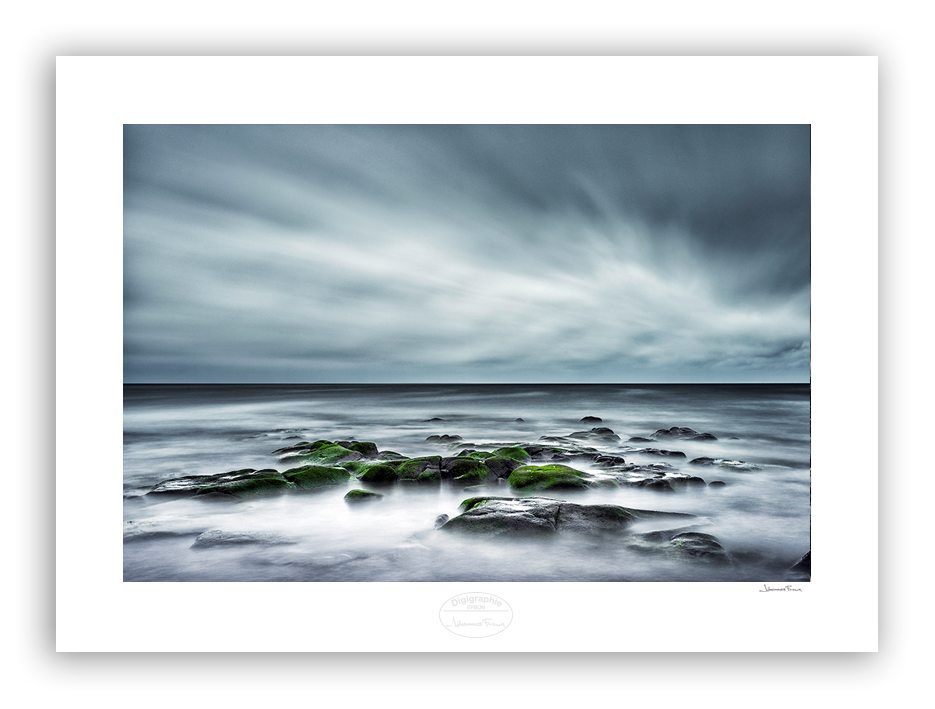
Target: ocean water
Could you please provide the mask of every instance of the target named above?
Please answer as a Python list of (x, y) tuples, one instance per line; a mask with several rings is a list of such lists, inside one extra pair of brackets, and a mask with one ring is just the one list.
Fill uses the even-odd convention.
[[(146, 581), (784, 581), (791, 566), (810, 549), (810, 389), (802, 385), (365, 385), (126, 385), (124, 391), (124, 581)], [(352, 487), (368, 488), (358, 481), (322, 491), (293, 492), (241, 500), (172, 499), (146, 494), (158, 482), (190, 475), (207, 475), (248, 468), (285, 470), (300, 463), (280, 461), (273, 451), (305, 440), (359, 440), (406, 456), (455, 455), (462, 449), (425, 440), (432, 435), (458, 435), (462, 445), (534, 444), (543, 436), (566, 436), (596, 426), (611, 428), (621, 440), (584, 444), (639, 465), (665, 462), (684, 472), (726, 485), (687, 487), (670, 493), (617, 484), (581, 491), (518, 493), (504, 483), (491, 485), (487, 494), (506, 496), (536, 495), (583, 504), (615, 504), (634, 509), (692, 513), (691, 530), (713, 535), (731, 558), (729, 563), (714, 563), (705, 558), (652, 551), (628, 543), (625, 535), (595, 536), (564, 534), (543, 540), (458, 535), (434, 528), (438, 515), (457, 516), (460, 502), (475, 495), (446, 483), (433, 487), (405, 483), (379, 490), (385, 498), (365, 505), (348, 505), (343, 496)], [(208, 530), (259, 535), (289, 543), (192, 547), (198, 535)], [(712, 441), (627, 442), (630, 437), (650, 437), (657, 429), (685, 426), (717, 437)], [(645, 446), (682, 451), (686, 458), (661, 458), (638, 451)], [(728, 461), (715, 466), (691, 465), (698, 456)], [(577, 461), (569, 464), (585, 472), (599, 469)], [(666, 527), (659, 522), (634, 530), (643, 532)], [(599, 424), (581, 422), (584, 416), (600, 417)]]

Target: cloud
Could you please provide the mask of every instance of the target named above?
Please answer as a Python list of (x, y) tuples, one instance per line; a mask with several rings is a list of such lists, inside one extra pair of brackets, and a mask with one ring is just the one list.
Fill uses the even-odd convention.
[(800, 381), (808, 378), (809, 318), (808, 127), (427, 126), (127, 126), (125, 169), (125, 377), (126, 381)]

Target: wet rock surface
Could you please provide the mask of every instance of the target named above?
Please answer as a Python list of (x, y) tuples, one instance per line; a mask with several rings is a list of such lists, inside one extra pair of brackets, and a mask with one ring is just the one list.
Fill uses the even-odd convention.
[(669, 429), (659, 429), (651, 435), (653, 439), (660, 440), (677, 440), (700, 441), (714, 441), (718, 440), (713, 434), (707, 433), (700, 433), (688, 427), (678, 427), (674, 426)]
[(288, 545), (296, 543), (295, 541), (278, 534), (261, 532), (235, 532), (213, 529), (200, 534), (190, 548), (195, 549), (204, 549), (221, 546), (232, 546), (255, 545), (263, 546)]
[(469, 534), (520, 536), (547, 536), (561, 533), (590, 534), (619, 533), (635, 522), (656, 519), (674, 520), (678, 525), (693, 518), (691, 514), (639, 510), (613, 505), (584, 505), (546, 497), (476, 497), (465, 500), (461, 505), (462, 513), (446, 522), (440, 529), (446, 532), (464, 532)]

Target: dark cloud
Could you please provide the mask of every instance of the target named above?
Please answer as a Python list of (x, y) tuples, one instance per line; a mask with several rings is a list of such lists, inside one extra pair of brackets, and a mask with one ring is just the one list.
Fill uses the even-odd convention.
[(125, 377), (127, 381), (803, 381), (809, 377), (809, 126), (543, 126), (127, 126), (125, 130)]

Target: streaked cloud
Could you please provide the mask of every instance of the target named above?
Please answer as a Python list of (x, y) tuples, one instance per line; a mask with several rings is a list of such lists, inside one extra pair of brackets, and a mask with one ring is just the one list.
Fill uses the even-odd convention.
[(127, 126), (125, 130), (125, 381), (807, 381), (809, 369), (809, 131), (805, 126)]

